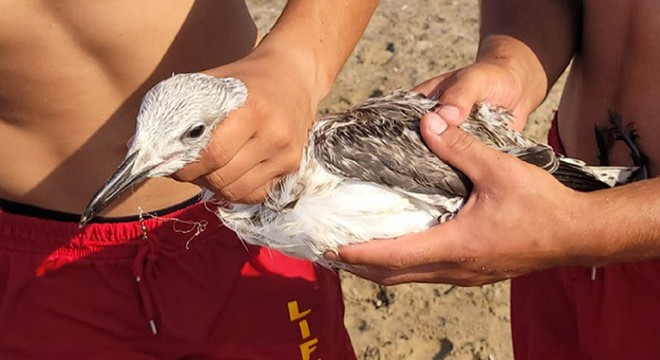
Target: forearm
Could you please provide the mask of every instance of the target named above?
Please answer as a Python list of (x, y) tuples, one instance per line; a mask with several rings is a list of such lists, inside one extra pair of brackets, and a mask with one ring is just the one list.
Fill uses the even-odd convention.
[(378, 0), (330, 0), (320, 1), (298, 0), (289, 0), (277, 22), (255, 51), (262, 53), (279, 52), (286, 51), (296, 58), (296, 71), (303, 72), (305, 77), (309, 80), (309, 86), (315, 98), (319, 101), (328, 93), (336, 77), (351, 53), (355, 45), (360, 38), (378, 4)]
[(487, 61), (506, 65), (516, 71), (522, 88), (529, 98), (525, 100), (532, 110), (542, 102), (551, 86), (558, 78), (568, 65), (579, 43), (580, 36), (581, 6), (580, 1), (570, 0), (483, 0), (481, 6), (480, 46), (477, 57), (479, 61)]
[(660, 258), (660, 200), (657, 195), (660, 191), (660, 179), (651, 179), (611, 189), (591, 193), (581, 194), (582, 201), (576, 210), (571, 226), (566, 227), (571, 234), (574, 248), (570, 251), (579, 255), (575, 258), (577, 265), (602, 265)]

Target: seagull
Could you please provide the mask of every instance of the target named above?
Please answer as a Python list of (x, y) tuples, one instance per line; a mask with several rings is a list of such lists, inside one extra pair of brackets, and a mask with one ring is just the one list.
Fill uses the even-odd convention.
[[(434, 155), (421, 138), (419, 125), (421, 117), (439, 106), (437, 101), (414, 92), (396, 91), (386, 95), (372, 98), (345, 111), (320, 117), (311, 127), (298, 170), (284, 177), (272, 186), (266, 199), (258, 204), (228, 203), (218, 209), (217, 216), (245, 242), (270, 248), (329, 267), (342, 266), (324, 259), (323, 254), (329, 251), (337, 252), (340, 246), (419, 232), (453, 219), (471, 192), (472, 184), (466, 176)], [(214, 77), (199, 73), (175, 75), (161, 82), (147, 92), (139, 110), (135, 135), (125, 158), (116, 171), (93, 197), (80, 219), (81, 227), (97, 216), (126, 190), (149, 178), (171, 175), (189, 163), (196, 161), (209, 142), (214, 128), (233, 111), (243, 106), (248, 96), (248, 89), (239, 79)], [(635, 167), (588, 167), (584, 162), (556, 154), (548, 145), (536, 142), (511, 129), (512, 115), (506, 108), (477, 103), (461, 128), (488, 145), (544, 169), (565, 185), (579, 191), (593, 191), (626, 183), (636, 171)]]

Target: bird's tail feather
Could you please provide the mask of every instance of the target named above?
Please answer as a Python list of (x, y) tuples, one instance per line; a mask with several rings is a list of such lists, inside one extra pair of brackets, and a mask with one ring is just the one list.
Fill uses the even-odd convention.
[(637, 169), (636, 167), (598, 166), (587, 166), (581, 161), (569, 158), (559, 158), (559, 166), (553, 174), (561, 183), (577, 191), (587, 192), (609, 188), (630, 182)]
[(609, 166), (589, 166), (588, 168), (594, 173), (599, 180), (607, 184), (611, 187), (629, 183), (633, 181), (634, 177), (639, 169), (639, 167)]

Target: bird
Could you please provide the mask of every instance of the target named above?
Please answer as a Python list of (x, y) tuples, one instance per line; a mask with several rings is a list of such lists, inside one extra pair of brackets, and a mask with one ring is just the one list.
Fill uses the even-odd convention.
[[(327, 251), (336, 252), (341, 246), (386, 238), (393, 238), (425, 230), (437, 224), (449, 221), (457, 214), (470, 193), (473, 185), (466, 176), (433, 154), (420, 135), (420, 118), (440, 105), (438, 101), (415, 92), (398, 90), (385, 95), (374, 97), (346, 110), (321, 116), (310, 126), (308, 141), (302, 152), (299, 169), (275, 182), (264, 201), (256, 204), (226, 203), (216, 211), (220, 220), (246, 243), (263, 246), (328, 267), (341, 267), (341, 264), (327, 260), (324, 256)], [(149, 178), (171, 175), (189, 163), (196, 161), (209, 142), (214, 128), (233, 111), (242, 107), (248, 98), (248, 89), (240, 79), (229, 77), (221, 78), (199, 73), (176, 74), (159, 83), (146, 93), (139, 110), (134, 138), (123, 161), (91, 200), (80, 218), (81, 227), (97, 216), (126, 190)], [(557, 154), (548, 145), (531, 140), (510, 127), (514, 117), (506, 108), (480, 103), (475, 105), (467, 119), (460, 127), (486, 144), (547, 171), (563, 184), (578, 191), (594, 191), (625, 183), (635, 174), (636, 167), (590, 167), (582, 161)]]

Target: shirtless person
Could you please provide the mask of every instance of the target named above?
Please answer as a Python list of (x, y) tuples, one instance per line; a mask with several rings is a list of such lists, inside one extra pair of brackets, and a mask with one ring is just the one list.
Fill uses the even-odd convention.
[[(655, 345), (660, 333), (660, 178), (583, 195), (562, 186), (547, 173), (489, 148), (454, 127), (464, 119), (475, 101), (483, 101), (508, 106), (518, 116), (514, 127), (521, 130), (529, 113), (539, 105), (551, 85), (573, 59), (571, 69), (549, 140), (557, 150), (593, 164), (599, 163), (594, 127), (609, 128), (608, 111), (618, 114), (625, 124), (633, 124), (639, 135), (638, 147), (649, 157), (648, 167), (651, 177), (660, 175), (660, 125), (660, 42), (656, 41), (660, 28), (660, 3), (648, 0), (544, 1), (482, 1), (481, 43), (475, 64), (430, 80), (419, 87), (422, 92), (439, 94), (444, 107), (424, 117), (421, 126), (427, 142), (436, 154), (464, 172), (475, 183), (471, 196), (455, 219), (421, 234), (342, 248), (340, 255), (346, 263), (371, 265), (359, 275), (388, 284), (415, 281), (478, 285), (515, 277), (511, 283), (512, 330), (516, 359), (660, 359), (660, 347)], [(610, 165), (631, 165), (627, 147), (617, 142), (609, 151)]]
[[(68, 1), (3, 1), (0, 14), (0, 221), (0, 358), (5, 359), (134, 359), (160, 358), (345, 359), (355, 358), (343, 324), (343, 306), (337, 274), (260, 248), (245, 246), (214, 217), (212, 204), (197, 202), (198, 183), (231, 201), (254, 201), (261, 198), (271, 180), (296, 168), (307, 133), (317, 108), (365, 27), (378, 1), (289, 1), (277, 24), (253, 52), (259, 35), (243, 1), (164, 1), (150, 2), (124, 0), (108, 2)], [(168, 179), (152, 180), (127, 195), (98, 222), (78, 231), (77, 219), (89, 199), (124, 157), (142, 96), (151, 86), (175, 73), (198, 72), (242, 78), (251, 92), (245, 107), (232, 114), (214, 134), (224, 142), (214, 142), (200, 160), (176, 174), (181, 183)], [(146, 215), (136, 218), (139, 207)]]

